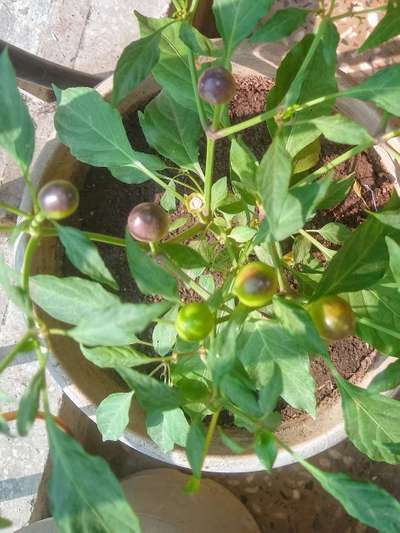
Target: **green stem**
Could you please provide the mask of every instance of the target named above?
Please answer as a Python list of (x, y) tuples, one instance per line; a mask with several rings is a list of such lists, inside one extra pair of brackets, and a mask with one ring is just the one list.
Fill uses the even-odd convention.
[(287, 92), (283, 101), (284, 107), (287, 107), (297, 101), (300, 90), (304, 82), (304, 74), (313, 58), (316, 51), (324, 34), (328, 21), (328, 19), (324, 19), (319, 26), (311, 45), (296, 75)]
[(174, 263), (168, 259), (165, 255), (162, 255), (162, 262), (166, 269), (169, 271), (188, 286), (202, 298), (206, 300), (212, 295), (207, 291), (193, 280), (187, 274), (177, 267), (176, 267)]
[(323, 253), (328, 260), (333, 259), (331, 258), (335, 255), (335, 251), (329, 249), (322, 245), (318, 240), (313, 237), (306, 231), (301, 229), (300, 231), (299, 229), (299, 234), (300, 234), (310, 242), (319, 250)]
[(9, 233), (15, 230), (17, 226), (15, 225), (0, 225), (0, 233)]
[(184, 202), (184, 197), (177, 192), (176, 191), (176, 190), (170, 187), (165, 183), (161, 177), (149, 170), (143, 165), (139, 163), (135, 163), (134, 167), (142, 172), (158, 184), (165, 190), (177, 198), (180, 202)]
[[(205, 210), (208, 217), (211, 212), (211, 195), (212, 191), (213, 177), (215, 158), (215, 140), (209, 136), (207, 139), (206, 163), (205, 174)], [(214, 112), (211, 130), (215, 131), (219, 128), (221, 114), (223, 106), (217, 105), (214, 110)]]
[(19, 209), (20, 208), (15, 207), (3, 202), (0, 202), (0, 209), (3, 209), (18, 216), (29, 217), (30, 217), (30, 214), (29, 213)]
[(173, 244), (181, 242), (188, 240), (192, 237), (204, 231), (206, 227), (204, 224), (200, 223), (196, 223), (188, 229), (177, 235), (168, 239), (165, 243), (166, 244)]
[(346, 12), (337, 15), (331, 18), (332, 21), (338, 20), (344, 18), (352, 16), (356, 17), (357, 16), (367, 14), (371, 12), (382, 11), (386, 11), (388, 7), (388, 5), (383, 5), (385, 6), (379, 6), (356, 11), (352, 9), (351, 9)]
[(207, 123), (203, 103), (199, 96), (198, 87), (198, 82), (196, 70), (195, 65), (195, 61), (193, 52), (189, 48), (189, 66), (192, 83), (196, 104), (201, 125), (204, 131), (208, 130), (207, 129)]
[(281, 253), (280, 246), (278, 242), (273, 242), (268, 245), (269, 252), (270, 252), (273, 264), (277, 271), (278, 281), (280, 291), (285, 292), (288, 290), (288, 286), (287, 281), (284, 274), (281, 263)]
[[(279, 111), (282, 111), (282, 106), (280, 105), (272, 109), (249, 119), (239, 123), (215, 132), (209, 132), (209, 136), (216, 140), (230, 136), (244, 130), (262, 123), (269, 119), (274, 117)], [(340, 92), (329, 95), (323, 96), (307, 102), (296, 107), (296, 112), (305, 110), (330, 100), (335, 99), (340, 96), (342, 96)]]
[[(126, 247), (126, 243), (124, 239), (103, 234), (92, 232), (83, 232), (83, 234), (87, 236), (90, 240), (101, 243), (113, 245), (121, 247)], [(57, 236), (57, 230), (50, 228), (41, 228), (41, 232), (43, 237), (52, 237)]]
[(21, 273), (21, 279), (22, 289), (29, 294), (29, 279), (31, 267), (32, 260), (35, 252), (39, 244), (40, 240), (40, 235), (31, 236), (26, 247), (24, 257)]
[(337, 166), (357, 155), (367, 149), (374, 145), (372, 143), (365, 143), (359, 146), (355, 146), (341, 155), (324, 165), (307, 176), (300, 181), (306, 183), (313, 181), (317, 178), (325, 174)]
[(207, 433), (204, 447), (203, 452), (202, 461), (203, 465), (208, 453), (209, 449), (216, 429), (221, 409), (219, 409), (213, 413), (208, 429)]
[(386, 334), (390, 335), (395, 338), (400, 339), (400, 333), (393, 330), (394, 329), (387, 328), (376, 323), (372, 321), (367, 318), (362, 317), (357, 319), (358, 323), (363, 324), (369, 327)]
[(29, 190), (32, 199), (34, 210), (35, 213), (39, 212), (40, 209), (38, 201), (36, 192), (34, 188), (29, 174), (29, 170), (28, 169), (24, 172), (23, 177), (24, 181)]
[(193, 0), (191, 5), (189, 13), (190, 13), (190, 21), (192, 21), (196, 13), (200, 0)]
[(0, 362), (0, 373), (2, 373), (5, 369), (5, 368), (9, 366), (18, 354), (20, 351), (21, 346), (29, 339), (32, 335), (31, 331), (28, 331), (22, 338), (6, 356)]

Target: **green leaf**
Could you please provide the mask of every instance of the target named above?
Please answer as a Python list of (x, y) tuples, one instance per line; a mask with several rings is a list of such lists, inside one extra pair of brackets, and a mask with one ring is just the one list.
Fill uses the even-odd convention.
[(229, 373), (224, 375), (221, 381), (220, 386), (222, 392), (232, 403), (251, 416), (257, 418), (261, 417), (262, 414), (260, 410), (255, 392), (251, 389), (248, 386), (240, 376), (232, 373)]
[(72, 88), (59, 92), (57, 111), (55, 117), (55, 126), (60, 139), (71, 151), (74, 156), (81, 161), (97, 167), (108, 167), (112, 174), (119, 179), (127, 183), (140, 183), (149, 179), (149, 176), (143, 173), (147, 166), (150, 170), (159, 170), (166, 166), (158, 159), (153, 156), (134, 151), (130, 144), (119, 112), (103, 99), (96, 90), (88, 88)]
[(223, 177), (218, 180), (212, 185), (211, 198), (211, 210), (214, 211), (224, 202), (227, 197), (228, 193), (227, 178)]
[(124, 49), (118, 61), (116, 68), (114, 72), (113, 85), (112, 104), (116, 106), (142, 82), (150, 73), (158, 61), (160, 56), (160, 40), (161, 36), (160, 31), (158, 31), (141, 39), (134, 41)]
[(371, 459), (377, 461), (384, 461), (391, 464), (396, 464), (400, 462), (400, 453), (393, 452), (385, 443), (400, 443), (400, 405), (399, 401), (360, 388), (349, 383), (338, 375), (334, 374), (340, 391), (342, 400), (342, 406), (345, 423), (346, 432), (349, 438), (357, 448)]
[(293, 160), (293, 174), (299, 174), (304, 172), (312, 168), (317, 165), (320, 159), (321, 151), (321, 146), (320, 135), (315, 140), (308, 145), (301, 149), (296, 155)]
[(311, 246), (311, 242), (302, 235), (297, 235), (294, 240), (292, 250), (293, 260), (295, 264), (303, 263), (307, 261), (310, 255)]
[(383, 224), (392, 228), (396, 230), (400, 230), (400, 214), (399, 209), (391, 210), (387, 209), (389, 210), (385, 210), (377, 212), (370, 212), (371, 215), (378, 220)]
[(224, 41), (226, 57), (230, 58), (235, 49), (252, 31), (260, 19), (267, 14), (273, 3), (273, 0), (258, 0), (254, 3), (247, 0), (214, 0), (213, 5), (213, 10), (218, 31)]
[(394, 65), (386, 68), (382, 69), (365, 80), (358, 85), (347, 90), (342, 94), (345, 96), (371, 101), (389, 113), (400, 116), (400, 65)]
[(240, 180), (246, 187), (249, 191), (255, 191), (257, 187), (256, 177), (258, 166), (258, 161), (253, 153), (240, 137), (232, 138), (230, 153), (230, 163), (232, 171), (238, 176)]
[(148, 143), (163, 156), (172, 161), (179, 166), (194, 170), (198, 164), (199, 148), (199, 141), (202, 130), (201, 126), (197, 113), (184, 107), (170, 97), (167, 92), (163, 91), (146, 106), (144, 113), (139, 113), (139, 120), (145, 136)]
[(4, 529), (12, 526), (12, 522), (9, 520), (5, 518), (0, 516), (0, 529)]
[(161, 250), (167, 254), (178, 266), (184, 269), (194, 269), (203, 267), (207, 266), (207, 263), (203, 257), (195, 250), (189, 246), (180, 244), (176, 244), (172, 243), (170, 244), (166, 243), (161, 245)]
[(312, 299), (317, 299), (324, 295), (337, 294), (344, 292), (353, 292), (373, 286), (384, 274), (389, 260), (384, 238), (384, 226), (370, 217), (366, 222), (360, 225), (345, 242), (329, 263), (329, 265), (316, 289)]
[(182, 399), (180, 392), (175, 388), (169, 386), (150, 376), (141, 373), (131, 369), (121, 367), (117, 369), (118, 372), (131, 389), (134, 390), (143, 408), (148, 411), (163, 411), (173, 410), (181, 405)]
[(168, 304), (163, 303), (153, 304), (125, 304), (119, 303), (104, 309), (95, 311), (81, 319), (77, 326), (67, 331), (68, 335), (80, 343), (92, 346), (123, 346), (129, 344), (134, 343), (137, 339), (135, 334), (144, 331), (150, 324), (154, 320), (162, 314), (168, 308)]
[(245, 450), (245, 449), (226, 433), (218, 426), (218, 432), (222, 443), (230, 450), (234, 453), (237, 454), (242, 454)]
[(385, 392), (397, 388), (400, 384), (400, 360), (399, 360), (387, 366), (383, 371), (376, 375), (368, 387), (368, 392), (378, 393)]
[[(339, 37), (336, 29), (333, 23), (329, 22), (325, 26), (325, 30), (308, 65), (301, 78), (297, 78), (295, 87), (293, 83), (316, 37), (311, 34), (305, 36), (300, 42), (295, 44), (283, 60), (278, 68), (275, 87), (268, 94), (267, 109), (272, 109), (279, 105), (283, 100), (291, 95), (291, 100), (287, 101), (285, 105), (294, 104), (302, 104), (310, 100), (328, 95), (337, 92), (337, 85), (335, 77), (336, 71), (336, 53)], [(319, 130), (312, 124), (302, 122), (323, 115), (328, 115), (332, 110), (334, 103), (334, 98), (311, 108), (298, 112), (291, 118), (292, 128), (284, 127), (285, 143), (286, 149), (292, 157), (305, 147), (311, 144), (320, 134)], [(273, 119), (267, 123), (271, 134), (275, 133), (277, 127)], [(315, 72), (319, 72), (320, 76), (315, 76)]]
[(0, 433), (6, 435), (6, 436), (10, 436), (10, 430), (7, 422), (3, 416), (1, 414), (0, 417)]
[[(370, 289), (349, 293), (345, 296), (352, 308), (357, 318), (357, 333), (360, 338), (386, 355), (398, 355), (400, 351), (400, 341), (397, 334), (400, 330), (400, 290), (385, 286), (384, 281), (392, 279), (390, 278), (384, 278), (381, 282), (375, 285)], [(365, 319), (370, 322), (366, 324), (361, 321)], [(379, 327), (371, 327), (370, 323)], [(383, 330), (379, 329), (381, 325)]]
[(186, 451), (187, 457), (191, 467), (194, 476), (199, 479), (201, 476), (202, 465), (203, 465), (206, 437), (203, 426), (200, 420), (196, 420), (192, 422), (189, 430), (186, 443)]
[(160, 205), (162, 206), (164, 210), (168, 211), (168, 212), (177, 210), (176, 209), (176, 197), (174, 193), (176, 192), (176, 187), (175, 182), (171, 179), (168, 183), (169, 190), (166, 190), (161, 197), (160, 201)]
[(0, 56), (0, 146), (8, 152), (18, 164), (23, 174), (26, 174), (32, 160), (34, 148), (34, 127), (27, 108), (18, 90), (15, 71), (11, 63), (6, 49)]
[(160, 58), (152, 72), (156, 80), (179, 105), (191, 110), (196, 110), (196, 105), (194, 92), (191, 79), (188, 56), (189, 52), (188, 48), (180, 37), (181, 22), (168, 18), (161, 19), (145, 17), (137, 12), (134, 12), (139, 22), (141, 36), (145, 37), (164, 27), (161, 33), (160, 48)]
[(49, 484), (49, 495), (52, 513), (54, 517), (58, 528), (65, 533), (84, 533), (117, 531), (121, 533), (140, 533), (139, 521), (126, 500), (122, 489), (107, 463), (103, 458), (93, 456), (86, 453), (79, 443), (56, 426), (52, 420), (48, 417), (47, 422), (52, 468)]
[(106, 266), (96, 247), (85, 234), (78, 229), (72, 227), (62, 226), (57, 224), (57, 231), (61, 242), (65, 249), (66, 255), (73, 265), (81, 272), (87, 275), (94, 280), (107, 285), (118, 291), (118, 285)]
[(389, 0), (386, 13), (359, 49), (359, 52), (365, 52), (365, 51), (378, 46), (395, 37), (400, 34), (400, 4), (395, 0)]
[(400, 527), (400, 503), (387, 492), (373, 483), (361, 481), (355, 481), (345, 474), (326, 472), (320, 470), (306, 461), (301, 461), (302, 465), (315, 477), (324, 489), (341, 503), (348, 514), (363, 523), (378, 530), (382, 533), (396, 533)]
[(282, 373), (283, 389), (282, 396), (286, 402), (295, 407), (306, 411), (315, 417), (316, 409), (316, 403), (314, 391), (315, 385), (309, 369), (309, 358), (307, 353), (299, 348), (296, 342), (282, 326), (272, 321), (259, 321), (251, 323), (247, 323), (239, 339), (237, 352), (247, 372), (260, 389), (270, 381), (271, 367), (275, 362), (279, 367)]
[(146, 295), (155, 295), (162, 296), (173, 301), (178, 301), (178, 290), (175, 278), (161, 267), (153, 258), (149, 256), (143, 248), (127, 233), (126, 236), (128, 262), (130, 271), (141, 292)]
[(366, 144), (370, 143), (371, 145), (375, 142), (366, 129), (352, 120), (339, 114), (328, 116), (322, 116), (311, 120), (310, 122), (315, 125), (322, 134), (328, 139), (334, 142), (351, 145)]
[(292, 165), (290, 155), (286, 150), (280, 135), (276, 135), (261, 162), (257, 172), (257, 176), (258, 190), (261, 195), (264, 209), (267, 214), (268, 221), (271, 232), (274, 237), (278, 239), (277, 235), (281, 217), (284, 208), (284, 204), (287, 197), (292, 170)]
[(221, 55), (221, 51), (214, 46), (213, 42), (201, 33), (194, 27), (186, 21), (182, 21), (180, 28), (180, 38), (193, 53), (197, 55), (202, 55), (210, 57), (216, 57)]
[(318, 204), (318, 209), (328, 209), (340, 203), (345, 200), (349, 193), (354, 183), (354, 179), (353, 175), (339, 180), (331, 181), (329, 186), (324, 197)]
[(29, 307), (26, 295), (22, 288), (18, 284), (19, 281), (17, 272), (12, 269), (6, 265), (1, 256), (0, 258), (0, 285), (4, 290), (8, 298), (18, 307), (24, 311), (29, 315)]
[(250, 241), (256, 235), (257, 231), (257, 230), (251, 227), (245, 226), (238, 226), (233, 228), (229, 235), (230, 238), (239, 243), (245, 243)]
[(285, 9), (276, 11), (270, 19), (254, 33), (251, 39), (252, 43), (261, 43), (274, 42), (290, 35), (304, 24), (309, 14), (308, 10), (290, 7)]
[[(156, 324), (153, 330), (152, 337), (152, 341), (154, 349), (159, 355), (164, 356), (168, 354), (172, 349), (176, 342), (177, 334), (175, 323), (179, 307), (175, 306), (163, 316), (161, 321)], [(168, 323), (162, 323), (165, 319)]]
[(255, 450), (257, 455), (260, 460), (264, 465), (269, 472), (271, 472), (278, 453), (278, 451), (273, 433), (266, 431), (261, 431), (256, 436)]
[(182, 447), (185, 447), (186, 442), (189, 429), (189, 425), (183, 412), (180, 408), (164, 412), (154, 411), (148, 414), (146, 421), (147, 433), (151, 438), (160, 448), (163, 452), (167, 453), (173, 450), (176, 444)]
[(264, 416), (271, 412), (276, 408), (279, 398), (283, 391), (283, 384), (282, 373), (279, 366), (275, 363), (274, 363), (267, 368), (263, 379), (264, 383), (263, 387), (259, 390), (259, 403), (263, 416)]
[(341, 244), (348, 238), (349, 238), (352, 233), (348, 227), (343, 224), (339, 223), (332, 222), (327, 224), (318, 230), (319, 234), (325, 239), (335, 244)]
[(30, 278), (30, 294), (33, 301), (47, 313), (58, 320), (71, 324), (78, 324), (84, 317), (89, 316), (93, 313), (119, 303), (119, 298), (105, 290), (100, 284), (90, 281), (75, 277), (57, 278), (59, 277), (48, 275), (37, 275)]
[(282, 208), (278, 227), (276, 233), (275, 238), (279, 240), (283, 240), (295, 233), (304, 226), (305, 222), (311, 219), (314, 215), (321, 200), (326, 194), (329, 188), (331, 181), (329, 175), (327, 178), (309, 184), (297, 186), (290, 188)]
[(96, 421), (98, 428), (102, 435), (103, 441), (117, 441), (123, 434), (129, 422), (129, 414), (134, 393), (134, 391), (126, 393), (117, 393), (111, 394), (100, 403), (96, 411)]
[(18, 432), (22, 437), (27, 435), (35, 420), (37, 412), (39, 408), (40, 394), (45, 385), (43, 369), (40, 369), (34, 376), (28, 388), (23, 395), (19, 403), (17, 419), (17, 428)]
[(388, 249), (389, 257), (389, 263), (391, 272), (396, 283), (400, 283), (400, 247), (397, 242), (390, 238), (391, 237), (386, 237), (385, 241)]
[(128, 346), (99, 346), (90, 348), (82, 345), (80, 348), (83, 355), (92, 363), (101, 368), (133, 367), (139, 366), (152, 363), (154, 359)]
[(300, 350), (317, 354), (327, 354), (327, 349), (326, 345), (320, 336), (310, 316), (303, 307), (290, 300), (275, 295), (273, 299), (273, 308), (276, 315), (285, 330), (297, 344)]

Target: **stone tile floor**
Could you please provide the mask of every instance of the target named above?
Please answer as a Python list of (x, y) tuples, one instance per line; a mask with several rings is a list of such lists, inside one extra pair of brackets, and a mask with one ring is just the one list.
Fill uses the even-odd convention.
[[(53, 61), (94, 73), (111, 71), (123, 47), (138, 36), (137, 24), (132, 13), (135, 8), (146, 15), (159, 16), (166, 11), (168, 2), (164, 0), (153, 0), (146, 2), (126, 0), (117, 4), (112, 0), (41, 0), (37, 3), (26, 0), (0, 0), (0, 38)], [(297, 465), (275, 471), (272, 475), (260, 474), (218, 478), (240, 497), (257, 519), (263, 532), (271, 531), (304, 533), (312, 531), (327, 533), (332, 531), (361, 532), (368, 529), (346, 517), (341, 509)], [(46, 438), (43, 426), (38, 422), (28, 438), (13, 440), (0, 438), (0, 514), (9, 517), (15, 524), (9, 531), (14, 531), (28, 521), (33, 500), (47, 454)], [(365, 18), (339, 22), (338, 27), (341, 33), (340, 60), (342, 68), (357, 80), (374, 69), (399, 61), (400, 49), (398, 40), (384, 46), (375, 53), (369, 52), (361, 55), (353, 51), (379, 21), (379, 15), (371, 14)], [(343, 443), (316, 458), (317, 464), (324, 468), (345, 471), (356, 477), (376, 480), (400, 498), (399, 467), (372, 463), (362, 456), (348, 443)], [(11, 396), (9, 405), (1, 404), (0, 409), (13, 409), (36, 368), (33, 356), (26, 354), (1, 376), (0, 388)], [(0, 292), (0, 360), (24, 331), (24, 320)], [(0, 199), (18, 205), (23, 188), (17, 167), (0, 152)], [(24, 93), (27, 102), (35, 122), (38, 153), (46, 140), (52, 118), (52, 106)], [(345, 12), (352, 4), (357, 10), (381, 3), (376, 0), (337, 0), (337, 13)], [(49, 374), (51, 401), (56, 411), (62, 392)], [(9, 262), (12, 258), (10, 245), (4, 237), (0, 237), (0, 252)], [(282, 0), (279, 4), (311, 6), (312, 0)], [(302, 38), (302, 29), (294, 38)]]

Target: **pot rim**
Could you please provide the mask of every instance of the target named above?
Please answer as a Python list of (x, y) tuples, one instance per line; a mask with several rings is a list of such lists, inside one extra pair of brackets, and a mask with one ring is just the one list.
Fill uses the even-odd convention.
[[(339, 398), (326, 408), (328, 419), (331, 413), (336, 422), (330, 425), (328, 420), (329, 429), (323, 430), (317, 435), (292, 445), (292, 449), (303, 458), (309, 458), (326, 450), (347, 438), (340, 406)], [(225, 448), (228, 453), (210, 453), (205, 460), (203, 471), (218, 473), (245, 473), (266, 470), (255, 453), (234, 454)], [(158, 460), (181, 468), (190, 469), (184, 449), (177, 447), (170, 453), (164, 453), (148, 436), (128, 428), (120, 441), (139, 452)], [(86, 413), (92, 420), (96, 421), (94, 405), (76, 385), (70, 383), (60, 365), (51, 358), (49, 369), (59, 385), (75, 405)], [(56, 138), (56, 132), (53, 125), (49, 138), (32, 167), (31, 177), (34, 185), (39, 185), (48, 162), (56, 156), (62, 145)], [(380, 157), (383, 165), (395, 179), (395, 188), (399, 194), (400, 190), (398, 180), (400, 173), (398, 165), (392, 158), (383, 145), (376, 145), (375, 149)], [(376, 374), (380, 372), (396, 358), (379, 356), (369, 369), (364, 377), (357, 385), (365, 388)], [(337, 107), (345, 113), (356, 106), (378, 122), (380, 114), (370, 103), (352, 100), (350, 104), (338, 101)], [(20, 269), (27, 235), (20, 235), (14, 246), (13, 262), (16, 267)], [(122, 103), (122, 111), (129, 109), (134, 98), (139, 93), (144, 94), (150, 79), (150, 86), (154, 88), (154, 83), (150, 77), (137, 88), (131, 97)], [(280, 449), (273, 468), (277, 468), (295, 463), (295, 459), (285, 450)], [(112, 87), (112, 77), (110, 76), (95, 88), (104, 97), (110, 96)], [(271, 73), (263, 74), (256, 70), (234, 63), (235, 72), (246, 74), (254, 74), (272, 77)], [(28, 190), (24, 189), (20, 208), (27, 211), (33, 206)], [(400, 149), (400, 141), (393, 139), (390, 143)], [(345, 76), (340, 86), (347, 86), (349, 82)], [(238, 59), (244, 61), (243, 56)]]

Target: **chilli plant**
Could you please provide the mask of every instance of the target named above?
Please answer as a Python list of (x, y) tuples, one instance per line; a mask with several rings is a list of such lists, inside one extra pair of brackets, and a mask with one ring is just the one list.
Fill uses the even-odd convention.
[[(16, 417), (18, 435), (26, 435), (36, 418), (45, 419), (53, 468), (49, 488), (52, 510), (60, 531), (139, 531), (139, 523), (105, 461), (89, 456), (49, 410), (45, 372), (52, 336), (62, 335), (79, 343), (84, 358), (102, 368), (113, 368), (126, 383), (126, 391), (109, 395), (97, 409), (97, 424), (105, 440), (117, 440), (125, 432), (134, 397), (145, 411), (148, 435), (167, 453), (176, 445), (184, 447), (193, 473), (186, 490), (197, 491), (210, 444), (217, 436), (233, 454), (253, 450), (267, 470), (271, 470), (280, 448), (288, 451), (356, 519), (383, 532), (400, 532), (400, 503), (386, 491), (369, 482), (353, 480), (345, 474), (322, 471), (298, 455), (279, 437), (279, 399), (316, 417), (315, 383), (310, 372), (310, 357), (322, 356), (340, 391), (347, 436), (371, 460), (400, 463), (400, 403), (382, 393), (400, 386), (400, 362), (390, 363), (365, 390), (345, 380), (330, 359), (328, 347), (334, 341), (354, 334), (387, 357), (400, 355), (400, 203), (395, 193), (382, 210), (366, 211), (364, 221), (354, 230), (335, 222), (313, 230), (308, 223), (320, 209), (328, 209), (342, 202), (354, 185), (354, 174), (334, 180), (334, 167), (379, 143), (398, 160), (398, 154), (388, 141), (400, 134), (390, 126), (393, 117), (400, 117), (400, 65), (388, 66), (353, 87), (341, 90), (335, 78), (339, 38), (335, 24), (339, 19), (383, 10), (384, 16), (360, 49), (367, 51), (400, 33), (400, 4), (395, 0), (375, 8), (336, 14), (333, 1), (314, 10), (293, 8), (277, 11), (264, 22), (274, 0), (214, 0), (213, 9), (221, 41), (210, 41), (191, 25), (199, 1), (174, 0), (176, 11), (172, 18), (154, 19), (137, 14), (142, 37), (125, 48), (116, 67), (112, 97), (108, 103), (93, 88), (54, 89), (57, 101), (55, 124), (59, 138), (79, 161), (97, 167), (107, 167), (114, 178), (136, 187), (151, 179), (163, 192), (160, 202), (135, 205), (127, 214), (126, 235), (118, 237), (82, 231), (63, 222), (79, 205), (79, 192), (71, 182), (57, 179), (37, 189), (29, 173), (34, 147), (34, 127), (16, 86), (16, 79), (6, 51), (0, 56), (0, 144), (17, 162), (33, 199), (30, 213), (1, 203), (0, 207), (19, 216), (17, 225), (0, 227), (13, 238), (23, 233), (26, 244), (21, 273), (0, 263), (0, 281), (9, 298), (27, 314), (27, 332), (0, 364), (2, 372), (20, 352), (35, 351), (39, 366), (15, 413), (4, 413), (0, 419), (0, 432), (10, 435), (9, 421)], [(299, 28), (311, 15), (316, 19), (315, 30), (293, 46), (281, 62), (263, 113), (232, 125), (228, 106), (236, 91), (231, 56), (246, 37), (256, 44), (277, 41)], [(117, 106), (151, 73), (162, 89), (139, 114), (139, 122), (152, 153), (139, 152), (129, 141)], [(31, 276), (31, 264), (41, 240), (57, 236), (69, 260), (85, 277)], [(97, 250), (96, 242), (125, 248), (130, 272), (144, 298), (139, 302), (121, 301), (117, 283)], [(370, 101), (384, 112), (373, 133), (334, 109), (338, 97)], [(242, 131), (265, 122), (272, 140), (260, 162), (241, 137)], [(215, 149), (222, 138), (229, 143), (229, 177), (215, 178)], [(350, 147), (327, 164), (318, 165), (321, 137)], [(250, 435), (246, 449), (218, 424), (222, 412), (229, 413), (232, 423)], [(56, 329), (48, 325), (38, 308), (63, 323)], [(204, 157), (199, 158), (199, 144), (204, 146)]]

